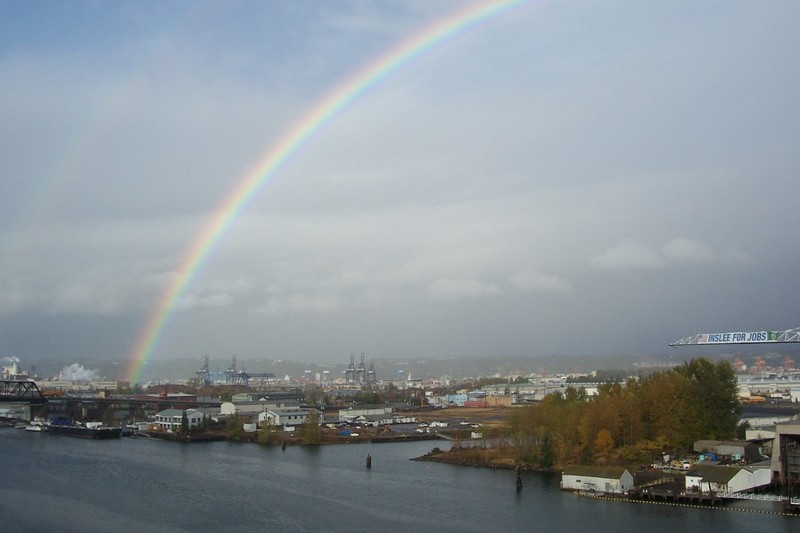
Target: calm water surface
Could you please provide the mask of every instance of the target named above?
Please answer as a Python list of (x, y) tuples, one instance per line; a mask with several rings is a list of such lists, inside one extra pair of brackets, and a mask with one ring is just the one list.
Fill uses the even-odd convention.
[[(93, 441), (0, 428), (0, 531), (46, 531), (50, 532), (141, 531), (457, 531), (462, 532), (567, 531), (800, 531), (800, 518), (711, 509), (591, 500), (558, 490), (558, 476), (525, 473), (523, 492), (516, 494), (513, 472), (409, 461), (443, 442), (344, 445), (316, 447), (265, 447), (253, 444), (208, 443), (191, 445), (143, 439)], [(366, 454), (372, 455), (372, 469), (365, 469)]]

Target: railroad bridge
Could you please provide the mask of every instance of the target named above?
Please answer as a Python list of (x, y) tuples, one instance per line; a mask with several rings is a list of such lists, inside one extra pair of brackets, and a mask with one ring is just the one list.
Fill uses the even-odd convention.
[(0, 383), (0, 402), (27, 403), (37, 405), (44, 405), (47, 401), (34, 381), (26, 380), (2, 380)]

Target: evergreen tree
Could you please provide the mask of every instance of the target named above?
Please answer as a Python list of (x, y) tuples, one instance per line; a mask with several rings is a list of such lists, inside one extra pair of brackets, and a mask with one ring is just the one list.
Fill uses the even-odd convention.
[(698, 358), (690, 361), (676, 368), (676, 373), (685, 378), (689, 405), (687, 407), (693, 418), (691, 425), (693, 439), (703, 438), (708, 439), (728, 439), (734, 436), (741, 407), (738, 397), (738, 383), (731, 365), (726, 361), (720, 361), (716, 364), (706, 358)]
[(303, 443), (307, 445), (318, 444), (321, 442), (321, 433), (319, 412), (315, 409), (311, 409), (307, 418), (303, 426)]

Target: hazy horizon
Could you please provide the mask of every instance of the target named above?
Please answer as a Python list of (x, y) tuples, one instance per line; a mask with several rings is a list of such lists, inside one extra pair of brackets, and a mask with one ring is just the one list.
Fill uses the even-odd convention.
[[(766, 348), (753, 346), (751, 350), (730, 351), (717, 346), (704, 349), (682, 347), (663, 354), (606, 354), (582, 355), (456, 357), (442, 358), (374, 358), (365, 353), (365, 367), (374, 369), (378, 380), (399, 379), (397, 371), (402, 369), (407, 377), (427, 379), (506, 376), (535, 374), (548, 375), (571, 373), (589, 374), (593, 371), (610, 372), (627, 372), (629, 376), (677, 366), (696, 358), (707, 357), (713, 360), (729, 360), (732, 364), (736, 358), (741, 359), (749, 368), (755, 366), (757, 357), (762, 357), (769, 368), (782, 367), (787, 355), (800, 362), (800, 349), (790, 350), (788, 345)], [(88, 358), (77, 360), (61, 358), (42, 358), (34, 360), (18, 360), (20, 370), (30, 371), (33, 366), (42, 379), (50, 379), (62, 373), (64, 379), (83, 381), (106, 379), (126, 380), (124, 375), (127, 365), (126, 359)], [(288, 375), (298, 380), (307, 370), (314, 374), (329, 370), (331, 379), (342, 377), (350, 361), (349, 354), (337, 361), (307, 361), (287, 359), (254, 359), (237, 357), (237, 370), (252, 373), (274, 372), (279, 380)], [(140, 384), (156, 381), (184, 381), (195, 377), (204, 362), (203, 358), (155, 359), (143, 365)], [(224, 380), (224, 372), (231, 366), (232, 356), (225, 357), (209, 355), (209, 369), (213, 380)], [(13, 358), (2, 357), (2, 366), (9, 364)], [(360, 354), (354, 356), (355, 367), (360, 365)]]

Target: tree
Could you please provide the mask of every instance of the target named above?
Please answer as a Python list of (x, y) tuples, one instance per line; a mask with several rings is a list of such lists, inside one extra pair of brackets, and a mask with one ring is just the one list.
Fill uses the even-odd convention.
[(670, 370), (653, 373), (639, 380), (630, 379), (623, 385), (618, 382), (609, 382), (598, 387), (598, 394), (589, 398), (584, 389), (570, 386), (562, 393), (548, 394), (539, 404), (518, 409), (508, 418), (507, 434), (517, 446), (519, 459), (530, 458), (543, 466), (587, 463), (596, 460), (649, 460), (667, 450), (690, 449), (694, 441), (701, 439), (728, 439), (734, 434), (740, 410), (737, 381), (730, 364), (725, 361), (716, 363), (701, 357)]
[(321, 442), (321, 433), (319, 412), (315, 409), (310, 409), (309, 414), (303, 426), (303, 443), (307, 445), (318, 444)]
[(603, 428), (598, 433), (594, 443), (595, 454), (597, 458), (604, 460), (608, 459), (611, 451), (614, 447), (614, 440), (611, 434), (607, 429)]
[(746, 433), (750, 426), (749, 422), (745, 421), (737, 425), (735, 435), (737, 440), (746, 440)]
[(733, 437), (741, 410), (741, 405), (738, 398), (738, 383), (734, 372), (728, 361), (720, 361), (716, 364), (706, 358), (696, 358), (675, 369), (676, 373), (686, 379), (688, 396), (690, 403), (688, 407), (694, 422), (691, 426), (693, 441), (699, 438), (712, 439), (725, 439)]
[(542, 468), (548, 469), (553, 467), (555, 463), (553, 453), (552, 443), (548, 435), (546, 435), (543, 440), (540, 449), (539, 459), (539, 463)]
[(189, 431), (188, 418), (186, 410), (183, 410), (182, 416), (181, 420), (180, 431), (181, 434), (185, 434)]
[(257, 439), (259, 443), (264, 444), (271, 444), (275, 441), (277, 436), (275, 431), (275, 427), (271, 424), (271, 419), (268, 417), (260, 424), (261, 430), (258, 434)]

